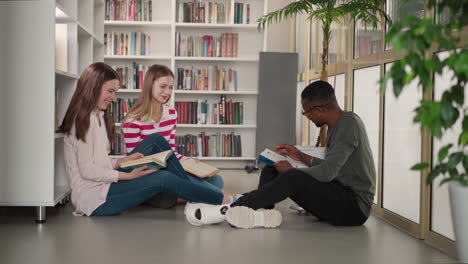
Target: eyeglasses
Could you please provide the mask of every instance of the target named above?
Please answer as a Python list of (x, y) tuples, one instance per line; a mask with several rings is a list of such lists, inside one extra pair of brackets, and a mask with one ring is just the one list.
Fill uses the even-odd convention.
[(310, 109), (306, 111), (302, 111), (302, 115), (306, 115), (311, 112), (314, 108), (318, 107), (322, 107), (327, 105), (330, 103), (324, 103), (326, 104), (317, 105), (310, 108)]

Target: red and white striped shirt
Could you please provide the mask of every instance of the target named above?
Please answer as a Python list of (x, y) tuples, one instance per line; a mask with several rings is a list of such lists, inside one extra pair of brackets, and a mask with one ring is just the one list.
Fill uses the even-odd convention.
[(152, 120), (143, 121), (140, 119), (134, 119), (130, 116), (122, 126), (127, 154), (128, 154), (145, 138), (149, 135), (154, 133), (158, 133), (162, 135), (168, 142), (174, 153), (179, 160), (185, 157), (176, 151), (175, 137), (177, 122), (177, 111), (170, 106), (163, 104), (163, 113), (159, 124)]

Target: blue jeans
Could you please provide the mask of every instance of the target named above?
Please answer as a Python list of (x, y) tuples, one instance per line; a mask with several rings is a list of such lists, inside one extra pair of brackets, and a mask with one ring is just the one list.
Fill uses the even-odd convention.
[[(114, 215), (139, 205), (158, 193), (164, 192), (189, 201), (213, 204), (222, 204), (223, 196), (221, 190), (223, 183), (222, 178), (218, 175), (214, 176), (208, 181), (200, 179), (186, 173), (175, 155), (171, 155), (167, 162), (167, 167), (152, 173), (136, 179), (112, 183), (106, 198), (106, 202), (97, 208), (92, 214), (92, 216), (97, 216)], [(170, 149), (168, 142), (160, 134), (156, 133), (144, 139), (131, 153), (139, 152), (146, 156), (164, 151)]]

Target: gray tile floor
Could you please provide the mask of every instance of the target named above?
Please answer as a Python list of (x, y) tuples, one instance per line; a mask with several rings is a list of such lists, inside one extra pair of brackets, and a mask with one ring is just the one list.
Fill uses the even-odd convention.
[[(19, 263), (70, 263), (216, 263), (354, 263), (455, 263), (455, 260), (372, 216), (364, 226), (356, 227), (336, 227), (317, 221), (312, 217), (297, 214), (288, 209), (290, 201), (284, 201), (279, 206), (284, 218), (283, 224), (277, 229), (264, 229), (242, 230), (229, 227), (226, 223), (211, 226), (195, 227), (185, 221), (182, 205), (170, 210), (160, 210), (142, 206), (114, 217), (75, 217), (71, 215), (72, 209), (71, 205), (48, 209), (47, 223), (40, 225), (34, 224), (34, 210), (30, 208), (17, 209), (2, 208), (0, 212), (0, 264)], [(239, 170), (224, 170), (222, 174), (226, 183), (226, 189), (235, 192), (242, 192), (254, 188), (258, 180), (258, 174), (249, 174)]]

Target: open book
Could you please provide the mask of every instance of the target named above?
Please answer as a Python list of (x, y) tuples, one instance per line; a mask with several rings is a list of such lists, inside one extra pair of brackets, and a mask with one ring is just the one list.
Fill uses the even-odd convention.
[(208, 164), (202, 162), (198, 162), (198, 163), (193, 159), (185, 159), (180, 161), (185, 171), (196, 176), (200, 178), (205, 178), (213, 176), (220, 171), (215, 167)]
[[(134, 169), (144, 165), (148, 166), (148, 169), (156, 169), (165, 168), (167, 164), (167, 159), (169, 159), (173, 152), (169, 150), (144, 157), (139, 159), (126, 162), (121, 164), (121, 170), (129, 172)], [(184, 170), (189, 173), (200, 178), (205, 178), (210, 177), (214, 175), (220, 171), (217, 168), (202, 162), (197, 162), (192, 159), (185, 159), (180, 161)]]
[(139, 159), (126, 162), (122, 163), (120, 167), (121, 167), (122, 170), (127, 171), (132, 171), (132, 170), (141, 166), (146, 165), (148, 166), (148, 169), (158, 169), (166, 167), (167, 163), (166, 162), (169, 157), (173, 153), (171, 149), (166, 151), (144, 157)]
[(295, 160), (288, 156), (284, 156), (277, 153), (267, 148), (259, 154), (258, 161), (270, 166), (273, 166), (273, 163), (284, 160), (288, 161), (294, 168), (307, 168), (310, 166), (308, 166), (302, 162), (298, 161)]

